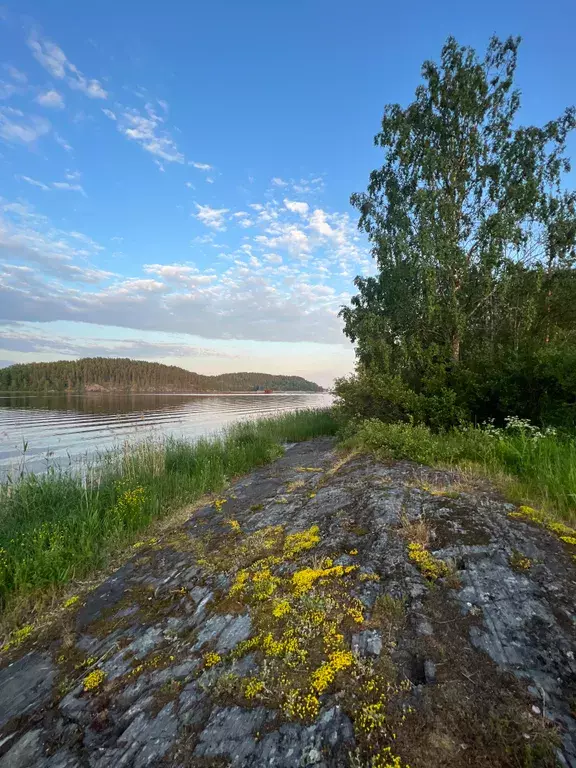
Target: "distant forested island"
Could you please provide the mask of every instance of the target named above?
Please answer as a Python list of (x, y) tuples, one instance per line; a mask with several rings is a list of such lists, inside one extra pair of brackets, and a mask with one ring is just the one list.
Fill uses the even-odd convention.
[(71, 361), (43, 363), (15, 364), (0, 370), (0, 392), (73, 392), (78, 393), (99, 392), (247, 392), (258, 390), (320, 392), (322, 388), (315, 383), (298, 376), (277, 375), (252, 372), (229, 373), (213, 376), (202, 375), (176, 366), (128, 359), (95, 357)]

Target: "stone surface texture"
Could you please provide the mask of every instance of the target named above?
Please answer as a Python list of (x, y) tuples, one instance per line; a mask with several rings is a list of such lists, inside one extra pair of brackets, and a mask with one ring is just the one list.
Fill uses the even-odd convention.
[[(356, 766), (354, 715), (333, 691), (324, 693), (314, 722), (290, 721), (264, 700), (242, 706), (214, 695), (215, 670), (206, 668), (205, 653), (229, 654), (253, 633), (250, 611), (233, 610), (222, 603), (233, 580), (234, 562), (216, 572), (203, 566), (203, 555), (184, 544), (209, 532), (227, 535), (229, 519), (237, 520), (244, 532), (281, 524), (291, 534), (318, 524), (322, 538), (317, 552), (344, 566), (355, 563), (366, 576), (359, 598), (368, 617), (381, 594), (404, 601), (407, 621), (393, 643), (376, 621), (347, 635), (348, 645), (357, 656), (376, 660), (388, 647), (400, 678), (408, 682), (412, 712), (395, 750), (409, 766), (488, 765), (489, 739), (476, 741), (487, 701), (496, 706), (504, 690), (527, 725), (517, 733), (521, 742), (541, 720), (558, 735), (553, 757), (524, 765), (576, 765), (576, 680), (575, 639), (576, 563), (557, 537), (507, 514), (514, 508), (485, 487), (462, 487), (457, 475), (402, 462), (386, 465), (360, 455), (343, 462), (328, 438), (289, 446), (282, 458), (236, 482), (221, 496), (227, 500), (222, 510), (211, 504), (194, 512), (177, 536), (137, 549), (133, 558), (97, 589), (84, 596), (65, 633), (35, 638), (4, 656), (0, 676), (0, 768), (142, 768), (146, 766)], [(401, 527), (425, 519), (432, 553), (451, 565), (453, 579), (431, 585), (409, 558)], [(256, 672), (263, 660), (254, 652), (236, 661), (235, 674)], [(106, 679), (95, 691), (84, 691), (84, 679), (93, 670), (102, 670)], [(452, 715), (468, 708), (474, 715), (469, 737)], [(514, 570), (510, 560), (516, 550), (532, 561), (529, 570)], [(523, 765), (496, 758), (492, 765)]]

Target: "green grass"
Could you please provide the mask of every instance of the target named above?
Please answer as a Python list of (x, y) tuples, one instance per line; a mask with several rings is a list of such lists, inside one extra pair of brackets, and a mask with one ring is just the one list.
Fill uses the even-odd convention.
[(457, 429), (435, 434), (425, 426), (414, 426), (404, 423), (387, 424), (376, 420), (367, 420), (359, 425), (347, 442), (351, 445), (372, 452), (381, 459), (408, 459), (434, 466), (453, 466), (465, 468), (494, 480), (512, 501), (535, 505), (557, 518), (574, 523), (576, 519), (576, 439), (571, 435), (546, 434), (523, 422), (512, 422), (508, 428), (498, 430), (477, 428)]
[(127, 546), (155, 520), (199, 499), (204, 494), (222, 491), (232, 478), (272, 461), (282, 453), (281, 443), (302, 441), (321, 435), (334, 434), (337, 427), (329, 410), (295, 412), (262, 420), (234, 425), (220, 437), (191, 443), (182, 440), (152, 441), (126, 446), (123, 450), (104, 454), (83, 472), (53, 469), (44, 474), (27, 474), (0, 483), (0, 602), (4, 606), (15, 597), (80, 578), (105, 565), (110, 556)]

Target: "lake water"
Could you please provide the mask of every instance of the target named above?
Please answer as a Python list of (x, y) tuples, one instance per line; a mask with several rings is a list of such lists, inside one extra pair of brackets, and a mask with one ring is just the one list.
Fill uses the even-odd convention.
[(191, 439), (214, 433), (235, 422), (291, 411), (330, 406), (334, 397), (329, 394), (278, 393), (274, 394), (199, 395), (173, 394), (95, 394), (91, 395), (57, 394), (40, 395), (30, 394), (0, 394), (0, 475), (21, 466), (25, 447), (25, 468), (31, 471), (42, 471), (49, 464), (67, 465), (92, 454), (120, 445), (126, 440), (138, 440), (150, 437), (176, 436)]

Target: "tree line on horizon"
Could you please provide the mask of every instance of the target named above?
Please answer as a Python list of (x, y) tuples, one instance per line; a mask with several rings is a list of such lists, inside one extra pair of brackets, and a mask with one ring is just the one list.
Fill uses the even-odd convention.
[(378, 269), (376, 276), (355, 278), (358, 292), (341, 312), (347, 337), (356, 345), (356, 375), (338, 380), (336, 387), (343, 409), (352, 417), (421, 422), (438, 429), (491, 419), (501, 423), (510, 414), (540, 423), (573, 427), (576, 423), (576, 195), (566, 184), (571, 162), (566, 153), (567, 139), (576, 126), (576, 111), (573, 106), (541, 126), (520, 123), (520, 92), (514, 84), (520, 38), (491, 38), (484, 57), (450, 37), (442, 49), (440, 61), (425, 61), (413, 102), (387, 105), (374, 143), (382, 153), (382, 165), (371, 172), (367, 191), (350, 198), (360, 215), (359, 227), (367, 234)]
[(15, 364), (0, 370), (0, 391), (13, 392), (75, 392), (98, 391), (139, 392), (218, 392), (222, 391), (245, 392), (260, 389), (271, 389), (277, 391), (295, 391), (318, 392), (323, 389), (318, 385), (301, 377), (252, 372), (229, 373), (212, 376), (203, 375), (175, 366), (129, 359), (96, 357), (76, 360), (39, 363)]

